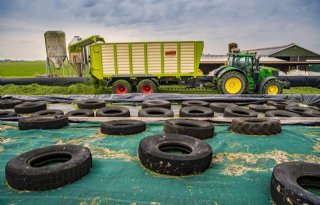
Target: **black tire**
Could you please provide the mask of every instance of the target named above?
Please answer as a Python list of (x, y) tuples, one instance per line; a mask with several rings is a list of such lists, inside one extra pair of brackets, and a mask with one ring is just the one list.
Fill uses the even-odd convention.
[(140, 133), (146, 130), (146, 123), (142, 121), (136, 120), (113, 120), (115, 121), (110, 121), (102, 123), (100, 127), (101, 133), (105, 134), (114, 135), (132, 135)]
[(320, 164), (301, 162), (287, 162), (275, 166), (273, 170), (270, 186), (270, 190), (273, 201), (278, 205), (300, 205), (305, 204), (320, 205), (320, 196), (310, 192), (303, 188), (303, 186), (308, 187), (320, 187)]
[(88, 109), (82, 109), (78, 110), (74, 110), (67, 113), (66, 112), (66, 116), (71, 117), (94, 117), (94, 112), (92, 110)]
[(215, 112), (220, 113), (224, 113), (225, 108), (230, 107), (237, 107), (239, 106), (233, 103), (210, 103), (209, 107)]
[(295, 113), (283, 110), (270, 110), (272, 111), (268, 111), (265, 113), (265, 117), (300, 117), (300, 115)]
[(129, 109), (125, 107), (115, 106), (109, 106), (100, 109), (96, 111), (96, 117), (130, 117), (130, 113)]
[(198, 106), (207, 107), (209, 106), (209, 102), (204, 101), (200, 100), (189, 100), (187, 101), (183, 101), (181, 104), (182, 107), (191, 106)]
[(64, 115), (64, 112), (62, 110), (52, 109), (50, 110), (46, 110), (38, 111), (32, 114), (31, 116), (43, 116), (58, 115)]
[(233, 119), (231, 125), (231, 130), (236, 133), (250, 135), (270, 135), (277, 134), (281, 132), (281, 125), (280, 120), (275, 119), (257, 118), (236, 118), (238, 119)]
[(178, 134), (186, 135), (198, 138), (199, 139), (207, 139), (213, 137), (214, 133), (214, 127), (212, 123), (204, 121), (199, 120), (185, 119), (171, 119), (164, 122), (164, 131), (165, 133)]
[(122, 94), (131, 93), (132, 91), (132, 87), (130, 83), (128, 81), (124, 80), (118, 80), (114, 82), (112, 87), (113, 91), (113, 94)]
[(305, 112), (301, 115), (303, 116), (308, 117), (320, 117), (320, 111), (314, 110), (310, 110)]
[(165, 100), (157, 99), (149, 99), (151, 100), (146, 100), (143, 102), (142, 103), (142, 109), (156, 107), (162, 108), (171, 109), (171, 102)]
[(18, 114), (12, 111), (1, 111), (0, 109), (0, 119), (3, 119), (12, 117), (16, 117), (17, 115)]
[(19, 119), (18, 124), (18, 126), (20, 130), (39, 129), (58, 129), (67, 126), (69, 122), (67, 116), (61, 115), (60, 116), (56, 115), (57, 116), (39, 116), (23, 118)]
[(164, 108), (160, 108), (154, 107), (156, 108), (150, 107), (152, 108), (146, 108), (139, 111), (138, 114), (139, 117), (174, 117), (174, 112), (172, 110)]
[[(203, 172), (210, 166), (212, 158), (212, 148), (205, 142), (196, 138), (184, 135), (168, 134), (158, 134), (153, 136), (147, 137), (141, 140), (139, 146), (139, 158), (142, 165), (148, 169), (161, 174), (171, 175), (178, 176), (189, 175)], [(165, 151), (174, 149), (182, 152), (188, 154), (178, 155), (167, 153)]]
[(261, 105), (255, 104), (251, 104), (250, 106), (249, 104), (249, 109), (257, 112), (265, 113), (267, 111), (271, 110), (275, 110), (278, 109), (274, 106), (266, 105), (265, 104)]
[(286, 106), (290, 105), (291, 106), (296, 105), (295, 103), (283, 101), (278, 102), (274, 101), (267, 101), (267, 105), (274, 106), (278, 109), (276, 110), (284, 110)]
[[(92, 166), (92, 159), (90, 149), (77, 145), (66, 144), (64, 145), (55, 145), (29, 151), (13, 158), (6, 164), (5, 170), (6, 180), (11, 187), (18, 190), (41, 191), (58, 188), (78, 180), (89, 173)], [(54, 162), (64, 162), (53, 166), (45, 166)]]
[(42, 102), (26, 102), (19, 104), (15, 106), (14, 107), (15, 112), (19, 114), (25, 114), (32, 113), (43, 110), (46, 110), (46, 103)]
[[(230, 71), (226, 73), (219, 79), (218, 83), (218, 87), (223, 94), (241, 94), (245, 92), (246, 92), (247, 88), (247, 82), (246, 78), (242, 73), (235, 71)], [(241, 82), (241, 86), (242, 86), (240, 90), (236, 93), (229, 93), (226, 89), (226, 83), (229, 78), (236, 78), (240, 80)]]
[(157, 93), (158, 91), (157, 85), (151, 80), (149, 79), (145, 79), (141, 81), (140, 81), (137, 86), (137, 92), (146, 94)]
[(106, 102), (101, 100), (86, 100), (84, 101), (78, 102), (77, 104), (79, 109), (97, 109), (102, 108), (106, 106)]
[(214, 116), (214, 112), (210, 108), (206, 107), (194, 106), (188, 106), (180, 109), (179, 114), (180, 117), (212, 117)]
[(289, 106), (291, 105), (285, 107), (286, 112), (287, 111), (295, 113), (303, 116), (303, 113), (307, 111), (313, 110), (315, 109), (305, 107), (293, 106)]
[(20, 100), (4, 99), (1, 99), (0, 102), (0, 109), (11, 109), (15, 107), (13, 106), (15, 106), (22, 103), (22, 101)]
[(268, 91), (269, 87), (273, 85), (277, 86), (278, 90), (276, 94), (281, 94), (282, 92), (282, 88), (280, 84), (280, 83), (275, 80), (271, 80), (267, 81), (262, 87), (262, 90), (260, 90), (260, 93), (265, 94), (269, 94)]
[(252, 110), (247, 109), (238, 107), (227, 107), (224, 111), (224, 117), (257, 117), (258, 115), (258, 113)]

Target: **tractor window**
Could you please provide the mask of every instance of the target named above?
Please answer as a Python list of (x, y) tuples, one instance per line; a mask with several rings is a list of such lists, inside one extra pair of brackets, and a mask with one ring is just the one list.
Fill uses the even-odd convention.
[(228, 60), (228, 65), (238, 68), (245, 71), (247, 75), (251, 76), (253, 65), (253, 58), (249, 56), (230, 56)]

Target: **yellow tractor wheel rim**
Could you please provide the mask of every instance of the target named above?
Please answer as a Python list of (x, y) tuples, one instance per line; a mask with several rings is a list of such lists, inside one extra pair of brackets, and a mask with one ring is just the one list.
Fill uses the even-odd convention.
[(239, 92), (242, 88), (242, 83), (240, 79), (235, 77), (231, 77), (233, 78), (230, 78), (226, 81), (225, 86), (226, 91), (231, 94), (235, 94)]
[(279, 89), (277, 85), (270, 85), (267, 90), (267, 94), (272, 94), (270, 95), (274, 94), (278, 94)]

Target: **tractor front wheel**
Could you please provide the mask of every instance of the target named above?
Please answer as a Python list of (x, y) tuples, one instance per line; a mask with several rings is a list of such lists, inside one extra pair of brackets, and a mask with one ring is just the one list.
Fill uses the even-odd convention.
[(155, 93), (157, 92), (157, 86), (153, 81), (148, 79), (143, 79), (145, 80), (140, 81), (137, 87), (137, 91), (140, 93), (146, 94)]
[(239, 72), (233, 71), (229, 71), (231, 72), (228, 72), (221, 77), (219, 81), (219, 88), (223, 94), (241, 94), (245, 92), (246, 90), (246, 86), (247, 82), (245, 76)]
[(124, 80), (118, 80), (113, 83), (113, 93), (116, 94), (122, 94), (131, 93), (132, 91), (132, 87), (130, 83), (128, 81)]
[(275, 80), (271, 80), (267, 82), (263, 85), (263, 87), (261, 93), (264, 94), (272, 95), (277, 94), (281, 94), (282, 92), (282, 88), (280, 84), (276, 81)]

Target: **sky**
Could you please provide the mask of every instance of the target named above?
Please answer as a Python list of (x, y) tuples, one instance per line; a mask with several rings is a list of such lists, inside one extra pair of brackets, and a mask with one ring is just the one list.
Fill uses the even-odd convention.
[(92, 35), (100, 35), (108, 42), (160, 41), (199, 40), (204, 41), (204, 54), (227, 54), (227, 43), (236, 42), (241, 49), (250, 49), (277, 46), (295, 43), (320, 54), (320, 0), (0, 0), (0, 59), (31, 60), (44, 60), (46, 56), (44, 33), (51, 30), (61, 30), (65, 32), (67, 44), (71, 41), (74, 36), (88, 37)]

